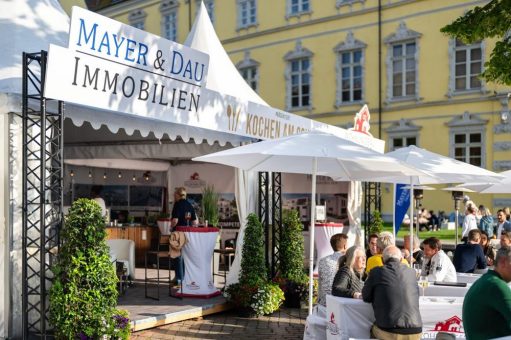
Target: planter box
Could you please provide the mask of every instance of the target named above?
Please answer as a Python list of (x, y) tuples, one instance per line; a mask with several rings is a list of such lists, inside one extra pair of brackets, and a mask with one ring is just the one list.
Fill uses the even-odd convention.
[(169, 235), (171, 231), (171, 220), (170, 218), (167, 218), (163, 219), (158, 219), (157, 222), (161, 235)]

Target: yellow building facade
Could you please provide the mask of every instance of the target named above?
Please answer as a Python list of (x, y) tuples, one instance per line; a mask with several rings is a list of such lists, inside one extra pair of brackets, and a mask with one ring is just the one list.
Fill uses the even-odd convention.
[[(275, 0), (205, 0), (206, 5), (216, 31), (230, 57), (247, 81), (270, 105), (310, 118), (346, 128), (352, 126), (354, 114), (366, 103), (371, 111), (371, 133), (386, 142), (386, 151), (411, 144), (496, 171), (511, 170), (511, 119), (508, 106), (510, 87), (483, 82), (479, 77), (495, 44), (494, 40), (486, 40), (467, 46), (442, 34), (439, 29), (476, 6), (482, 6), (489, 1), (443, 0)], [(87, 6), (101, 14), (183, 44), (200, 3), (195, 0), (136, 0), (122, 1), (86, 0)], [(449, 193), (435, 190), (424, 195), (423, 206), (432, 210), (453, 211), (453, 203)], [(474, 201), (494, 209), (511, 205), (511, 195), (469, 194)], [(382, 184), (382, 213), (388, 220), (392, 213), (392, 185)]]

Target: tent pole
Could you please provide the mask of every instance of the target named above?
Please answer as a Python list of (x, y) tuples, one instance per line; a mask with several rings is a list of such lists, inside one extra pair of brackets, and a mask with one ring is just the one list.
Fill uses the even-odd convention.
[(313, 297), (313, 285), (314, 253), (314, 244), (315, 222), (315, 216), (316, 204), (315, 200), (316, 192), (316, 184), (317, 162), (317, 158), (314, 156), (312, 166), (312, 180), (311, 203), (311, 219), (309, 237), (309, 250), (310, 248), (309, 257), (309, 300), (308, 315), (312, 315)]
[(410, 265), (413, 268), (412, 260), (414, 247), (413, 228), (414, 220), (413, 222), (414, 216), (414, 207), (413, 194), (414, 190), (413, 177), (410, 177), (410, 249), (409, 253), (410, 253), (409, 257)]

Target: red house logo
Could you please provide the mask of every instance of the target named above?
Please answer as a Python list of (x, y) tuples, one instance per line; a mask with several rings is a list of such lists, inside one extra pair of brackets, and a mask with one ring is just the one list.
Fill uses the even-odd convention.
[(434, 331), (445, 332), (460, 333), (464, 333), (462, 324), (462, 320), (457, 316), (452, 316), (452, 317), (448, 319), (443, 322), (438, 322), (435, 327)]
[(370, 122), (369, 124), (370, 117), (370, 113), (368, 108), (365, 104), (358, 113), (356, 113), (354, 120), (354, 127), (349, 130), (360, 132), (370, 136), (372, 136), (373, 135), (369, 132), (370, 128)]
[(327, 324), (327, 328), (331, 335), (338, 335), (339, 333), (339, 329), (337, 325), (335, 320), (335, 316), (333, 312), (330, 315), (330, 320)]

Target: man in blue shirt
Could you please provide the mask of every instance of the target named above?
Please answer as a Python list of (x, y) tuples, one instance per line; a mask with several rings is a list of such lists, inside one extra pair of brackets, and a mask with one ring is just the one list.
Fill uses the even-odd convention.
[(456, 269), (456, 272), (463, 273), (473, 273), (475, 269), (486, 269), (487, 265), (486, 264), (485, 256), (482, 248), (480, 245), (481, 233), (479, 229), (471, 229), (468, 234), (468, 239), (466, 244), (461, 244), (457, 245), (454, 256), (454, 265)]

